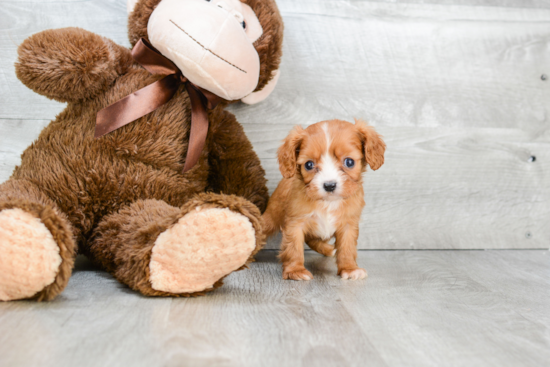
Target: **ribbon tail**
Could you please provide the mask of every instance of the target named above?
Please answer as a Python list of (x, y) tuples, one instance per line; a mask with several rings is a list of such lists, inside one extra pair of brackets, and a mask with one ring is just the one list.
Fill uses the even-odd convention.
[(174, 74), (172, 74), (131, 94), (109, 106), (101, 110), (97, 114), (94, 138), (98, 138), (130, 123), (154, 111), (167, 102), (174, 96), (180, 84), (179, 77)]
[(197, 87), (201, 93), (203, 102), (207, 107), (209, 109), (214, 109), (223, 99), (220, 97), (211, 92), (199, 87)]
[(186, 88), (190, 98), (192, 111), (191, 116), (191, 125), (188, 149), (185, 163), (183, 171), (184, 173), (191, 169), (198, 161), (205, 144), (207, 134), (209, 125), (207, 111), (205, 106), (198, 92), (190, 83), (186, 83)]

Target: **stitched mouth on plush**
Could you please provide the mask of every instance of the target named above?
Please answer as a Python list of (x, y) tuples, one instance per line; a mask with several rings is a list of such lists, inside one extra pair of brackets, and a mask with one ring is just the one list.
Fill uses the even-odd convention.
[(262, 34), (261, 26), (253, 11), (247, 5), (235, 0), (218, 1), (192, 0), (162, 0), (152, 13), (147, 26), (149, 40), (154, 47), (173, 62), (191, 82), (227, 100), (238, 100), (252, 93), (258, 85), (260, 70), (259, 56), (252, 42)]

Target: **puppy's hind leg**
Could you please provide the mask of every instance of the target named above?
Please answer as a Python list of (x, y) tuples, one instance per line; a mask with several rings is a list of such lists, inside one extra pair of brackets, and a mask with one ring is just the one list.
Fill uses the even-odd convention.
[(307, 237), (306, 240), (306, 244), (313, 250), (323, 255), (328, 257), (332, 257), (335, 255), (336, 251), (334, 246), (330, 244), (323, 240), (316, 238), (311, 238)]
[(262, 227), (263, 233), (266, 237), (270, 237), (277, 232), (278, 228), (278, 224), (273, 217), (273, 213), (271, 212), (269, 206), (268, 208), (261, 218), (262, 220)]

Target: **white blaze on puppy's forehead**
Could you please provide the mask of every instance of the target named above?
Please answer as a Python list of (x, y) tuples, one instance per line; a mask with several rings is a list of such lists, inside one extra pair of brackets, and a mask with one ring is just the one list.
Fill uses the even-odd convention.
[(342, 176), (339, 167), (339, 165), (335, 157), (330, 153), (330, 148), (333, 140), (329, 131), (329, 127), (327, 123), (322, 125), (322, 129), (325, 135), (326, 143), (325, 151), (321, 157), (319, 164), (320, 168), (313, 181), (322, 196), (328, 195), (324, 188), (324, 184), (328, 182), (336, 182), (336, 188), (332, 194), (339, 195), (341, 191)]
[(330, 135), (329, 130), (328, 123), (324, 123), (322, 126), (322, 128), (325, 134), (326, 142), (326, 151), (328, 154), (330, 147), (330, 146), (332, 143), (332, 139)]
[(340, 180), (341, 176), (340, 170), (335, 159), (330, 153), (326, 153), (321, 156), (320, 164), (319, 177), (322, 177), (323, 182), (336, 181)]

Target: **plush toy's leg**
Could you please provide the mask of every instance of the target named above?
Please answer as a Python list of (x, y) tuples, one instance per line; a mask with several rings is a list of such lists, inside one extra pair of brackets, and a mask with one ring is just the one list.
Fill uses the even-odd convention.
[(7, 301), (20, 299), (33, 298), (39, 301), (52, 299), (62, 291), (67, 284), (71, 274), (76, 254), (76, 248), (70, 223), (58, 208), (55, 203), (48, 198), (34, 185), (27, 181), (19, 180), (10, 180), (0, 185), (0, 301)]
[(181, 296), (198, 295), (216, 288), (222, 284), (222, 279), (230, 273), (244, 267), (264, 242), (260, 221), (260, 213), (256, 206), (241, 197), (212, 194), (201, 194), (180, 208), (173, 207), (163, 201), (153, 200), (144, 200), (136, 202), (103, 219), (96, 230), (89, 249), (92, 259), (102, 265), (119, 280), (133, 289), (150, 296)]

